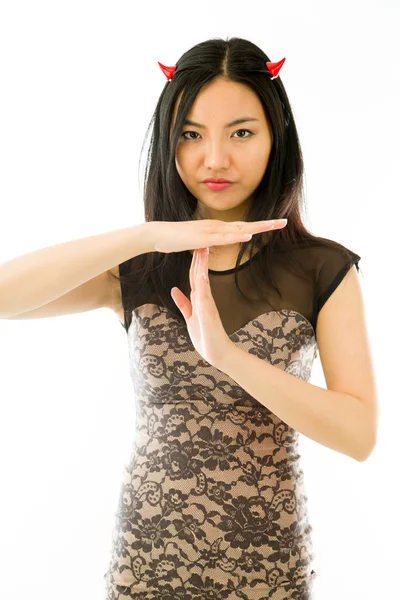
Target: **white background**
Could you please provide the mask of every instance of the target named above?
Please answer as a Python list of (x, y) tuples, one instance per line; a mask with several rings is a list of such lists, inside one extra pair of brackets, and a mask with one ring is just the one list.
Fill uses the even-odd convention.
[[(301, 436), (301, 451), (314, 535), (316, 581), (315, 590), (317, 600), (394, 598), (398, 592), (398, 452), (399, 393), (397, 360), (399, 335), (398, 296), (394, 293), (398, 269), (399, 61), (398, 30), (400, 13), (397, 1), (308, 2), (202, 2), (189, 6), (187, 2), (87, 1), (7, 1), (0, 4), (0, 262), (51, 245), (126, 227), (143, 221), (139, 159), (146, 128), (166, 80), (156, 61), (171, 67), (190, 46), (212, 37), (245, 37), (262, 47), (273, 62), (287, 57), (280, 74), (292, 105), (305, 160), (309, 226), (313, 233), (338, 241), (360, 255), (361, 276), (379, 393), (380, 416), (378, 445), (369, 459), (362, 464)], [(126, 334), (112, 310), (101, 310), (49, 319), (0, 321), (0, 453), (1, 459), (0, 534), (1, 596), (10, 600), (100, 600), (105, 597), (103, 577), (106, 570), (123, 466), (130, 452), (134, 431), (134, 392), (130, 377)], [(319, 358), (314, 365), (311, 383), (326, 387)]]

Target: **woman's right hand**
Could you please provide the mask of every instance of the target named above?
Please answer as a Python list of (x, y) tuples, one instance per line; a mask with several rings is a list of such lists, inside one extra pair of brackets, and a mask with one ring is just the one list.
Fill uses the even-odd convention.
[(251, 235), (268, 231), (274, 229), (281, 229), (286, 225), (287, 219), (280, 219), (265, 221), (246, 222), (240, 221), (233, 222), (211, 219), (195, 220), (189, 221), (180, 221), (176, 222), (164, 221), (154, 221), (148, 222), (154, 252), (170, 253), (222, 245), (235, 244), (251, 239)]

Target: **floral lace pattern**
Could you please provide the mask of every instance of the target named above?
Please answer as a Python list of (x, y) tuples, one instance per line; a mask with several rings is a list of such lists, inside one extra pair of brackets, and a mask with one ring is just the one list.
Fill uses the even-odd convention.
[[(230, 377), (205, 361), (193, 347), (185, 325), (162, 306), (148, 303), (134, 309), (128, 335), (131, 374), (135, 389), (136, 425), (133, 449), (125, 468), (113, 533), (109, 567), (105, 577), (108, 600), (131, 598), (151, 600), (284, 600), (288, 599), (309, 600), (316, 574), (312, 567), (314, 556), (307, 510), (307, 498), (298, 450), (298, 433), (249, 394)], [(316, 352), (316, 339), (313, 327), (304, 316), (294, 310), (280, 310), (261, 314), (228, 337), (246, 351), (305, 381), (309, 379)]]

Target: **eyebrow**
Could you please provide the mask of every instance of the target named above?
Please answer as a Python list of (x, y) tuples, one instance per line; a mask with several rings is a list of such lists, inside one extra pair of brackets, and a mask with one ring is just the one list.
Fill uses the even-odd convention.
[[(258, 121), (260, 120), (252, 117), (245, 116), (240, 118), (239, 118), (225, 125), (225, 129), (242, 123), (253, 121)], [(189, 119), (185, 119), (184, 125), (189, 125), (204, 129), (205, 125), (200, 124)]]

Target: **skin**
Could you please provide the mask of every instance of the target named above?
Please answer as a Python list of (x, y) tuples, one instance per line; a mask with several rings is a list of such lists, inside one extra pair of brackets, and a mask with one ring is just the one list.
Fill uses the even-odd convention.
[[(203, 129), (192, 125), (185, 125), (181, 133), (192, 132), (181, 137), (178, 143), (175, 156), (176, 168), (183, 182), (198, 201), (194, 215), (195, 219), (217, 219), (229, 222), (243, 221), (249, 204), (266, 170), (273, 143), (272, 129), (257, 94), (246, 85), (219, 78), (203, 86), (198, 94), (188, 114), (187, 118), (205, 126)], [(224, 178), (234, 182), (232, 186), (222, 191), (212, 191), (202, 181), (209, 177)], [(210, 253), (226, 258), (238, 252), (240, 244), (210, 248)], [(246, 122), (227, 128), (226, 124), (245, 115), (259, 120)], [(180, 101), (180, 96), (174, 110), (171, 129), (175, 121), (177, 109)]]

